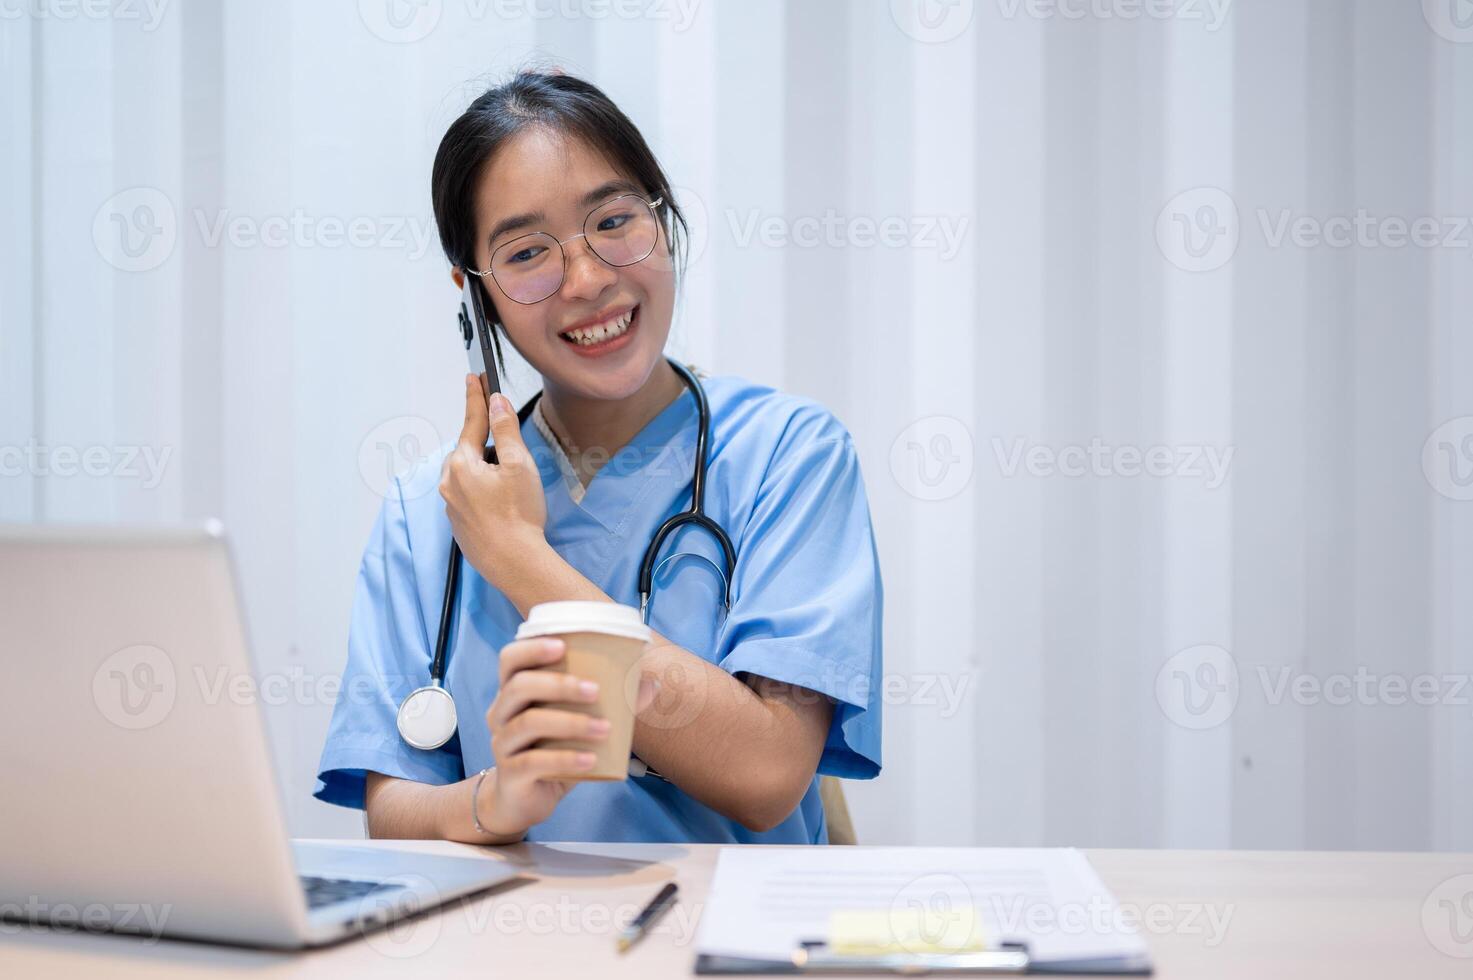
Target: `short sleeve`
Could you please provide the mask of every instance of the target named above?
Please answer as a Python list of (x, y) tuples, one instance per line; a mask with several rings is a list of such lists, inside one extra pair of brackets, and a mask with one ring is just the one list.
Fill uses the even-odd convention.
[(321, 758), (314, 796), (326, 802), (347, 807), (363, 808), (366, 771), (433, 784), (446, 784), (463, 778), (462, 763), (456, 737), (439, 750), (423, 751), (408, 746), (397, 733), (397, 709), (405, 694), (427, 683), (431, 652), (429, 638), (417, 599), (416, 578), (409, 543), (404, 506), (395, 484), (376, 521), (358, 571), (350, 621), (347, 661)]
[(820, 692), (835, 700), (834, 714), (817, 771), (854, 780), (874, 778), (881, 768), (881, 707), (879, 698), (882, 655), (882, 585), (877, 551), (857, 455), (847, 431), (831, 420), (775, 456), (757, 494), (752, 515), (739, 540), (732, 606), (722, 629), (720, 666), (730, 673), (746, 672)]

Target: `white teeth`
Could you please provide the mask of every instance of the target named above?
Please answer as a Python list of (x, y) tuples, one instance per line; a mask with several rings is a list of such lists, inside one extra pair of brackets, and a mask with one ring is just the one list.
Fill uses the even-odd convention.
[(600, 324), (590, 327), (580, 328), (564, 333), (563, 336), (582, 346), (587, 346), (615, 338), (626, 331), (632, 319), (633, 309), (604, 324)]

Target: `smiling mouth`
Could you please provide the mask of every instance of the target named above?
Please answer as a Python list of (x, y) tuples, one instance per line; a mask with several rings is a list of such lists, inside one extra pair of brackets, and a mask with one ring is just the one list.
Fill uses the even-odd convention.
[(559, 337), (568, 343), (582, 350), (596, 349), (608, 345), (625, 336), (632, 330), (637, 320), (640, 306), (636, 305), (626, 312), (603, 323), (560, 333)]

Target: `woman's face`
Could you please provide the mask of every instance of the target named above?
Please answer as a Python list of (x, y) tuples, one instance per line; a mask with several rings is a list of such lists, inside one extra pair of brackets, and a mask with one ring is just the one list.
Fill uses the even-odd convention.
[[(671, 324), (675, 281), (668, 242), (661, 228), (650, 256), (633, 264), (615, 268), (593, 254), (581, 234), (589, 211), (623, 194), (636, 193), (647, 199), (647, 192), (579, 139), (534, 126), (506, 143), (485, 166), (476, 201), (476, 264), (481, 271), (491, 268), (491, 255), (498, 246), (534, 232), (544, 232), (562, 242), (567, 263), (562, 284), (552, 296), (527, 306), (511, 300), (489, 274), (481, 279), (514, 346), (542, 376), (547, 387), (581, 398), (624, 399), (642, 388), (661, 356)], [(580, 344), (569, 338), (569, 330), (614, 319), (631, 309), (635, 313), (625, 334), (600, 344)], [(506, 219), (532, 215), (530, 222), (491, 236)], [(588, 201), (587, 196), (617, 180), (626, 184)]]

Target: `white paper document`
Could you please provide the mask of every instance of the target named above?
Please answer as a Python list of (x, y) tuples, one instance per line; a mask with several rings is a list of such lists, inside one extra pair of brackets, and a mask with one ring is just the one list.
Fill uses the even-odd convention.
[(700, 919), (697, 952), (708, 956), (790, 962), (795, 949), (805, 940), (827, 940), (837, 914), (873, 921), (877, 911), (899, 916), (915, 910), (944, 919), (969, 909), (989, 949), (1005, 942), (1026, 943), (1034, 966), (1057, 970), (1065, 963), (1080, 972), (1137, 972), (1150, 969), (1149, 951), (1127, 909), (1123, 912), (1083, 855), (1074, 849), (1043, 849), (834, 847), (821, 849), (732, 847), (721, 850), (707, 903)]

